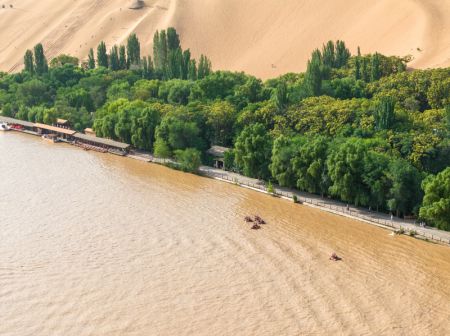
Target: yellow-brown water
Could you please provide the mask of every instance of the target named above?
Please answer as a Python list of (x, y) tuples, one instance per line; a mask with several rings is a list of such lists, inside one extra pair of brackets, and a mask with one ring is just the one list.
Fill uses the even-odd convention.
[[(124, 158), (84, 151), (65, 145), (44, 143), (38, 138), (9, 132), (0, 134), (0, 336), (96, 335), (128, 335), (450, 335), (450, 248), (403, 237), (393, 237), (385, 230), (227, 184)], [(269, 223), (258, 231), (251, 230), (242, 217), (258, 213)], [(344, 258), (342, 262), (330, 262), (327, 257), (335, 251)]]

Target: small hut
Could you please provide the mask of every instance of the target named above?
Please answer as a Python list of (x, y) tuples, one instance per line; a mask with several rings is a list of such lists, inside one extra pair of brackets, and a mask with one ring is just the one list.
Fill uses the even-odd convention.
[(140, 9), (144, 7), (144, 1), (142, 0), (133, 0), (130, 5), (129, 8), (130, 9), (136, 10)]
[(69, 121), (64, 119), (58, 118), (57, 117), (55, 124), (56, 128), (57, 127), (63, 128), (70, 129), (71, 125)]
[(230, 150), (230, 148), (214, 145), (207, 152), (207, 154), (211, 155), (213, 157), (214, 167), (217, 168), (221, 169), (225, 169), (225, 161), (224, 163), (225, 152), (226, 152)]
[(96, 137), (96, 135), (95, 131), (91, 128), (85, 128), (84, 131), (85, 134), (91, 136)]

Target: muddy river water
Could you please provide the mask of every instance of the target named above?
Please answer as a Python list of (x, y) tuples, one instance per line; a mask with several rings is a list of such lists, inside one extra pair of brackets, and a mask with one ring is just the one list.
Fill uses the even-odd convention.
[[(113, 155), (88, 152), (67, 145), (47, 143), (36, 137), (9, 132), (0, 135), (0, 336), (51, 335), (77, 336), (160, 335), (450, 335), (450, 248), (402, 236), (392, 237), (386, 230), (228, 184)], [(269, 223), (257, 232), (242, 218), (255, 214), (262, 216)], [(333, 251), (344, 257), (340, 263), (327, 260)]]

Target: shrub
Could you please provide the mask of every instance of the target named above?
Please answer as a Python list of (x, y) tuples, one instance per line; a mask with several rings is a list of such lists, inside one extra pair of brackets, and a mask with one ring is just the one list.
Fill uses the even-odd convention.
[(267, 192), (271, 194), (275, 194), (275, 190), (271, 181), (269, 181), (267, 188)]
[(201, 152), (194, 148), (188, 148), (184, 150), (179, 150), (175, 151), (175, 155), (176, 159), (180, 166), (180, 167), (183, 171), (192, 172), (196, 172), (200, 166), (201, 164)]

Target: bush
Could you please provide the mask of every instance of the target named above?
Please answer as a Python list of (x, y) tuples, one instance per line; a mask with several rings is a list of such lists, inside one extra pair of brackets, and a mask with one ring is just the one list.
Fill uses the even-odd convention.
[(293, 195), (292, 198), (294, 203), (298, 203), (298, 199), (297, 195)]
[(180, 167), (183, 171), (192, 172), (196, 172), (200, 166), (201, 164), (201, 152), (194, 148), (188, 148), (184, 150), (179, 150), (175, 151), (175, 155), (176, 159), (180, 166)]
[(271, 194), (275, 194), (275, 190), (273, 186), (272, 182), (269, 181), (267, 188), (267, 192)]

